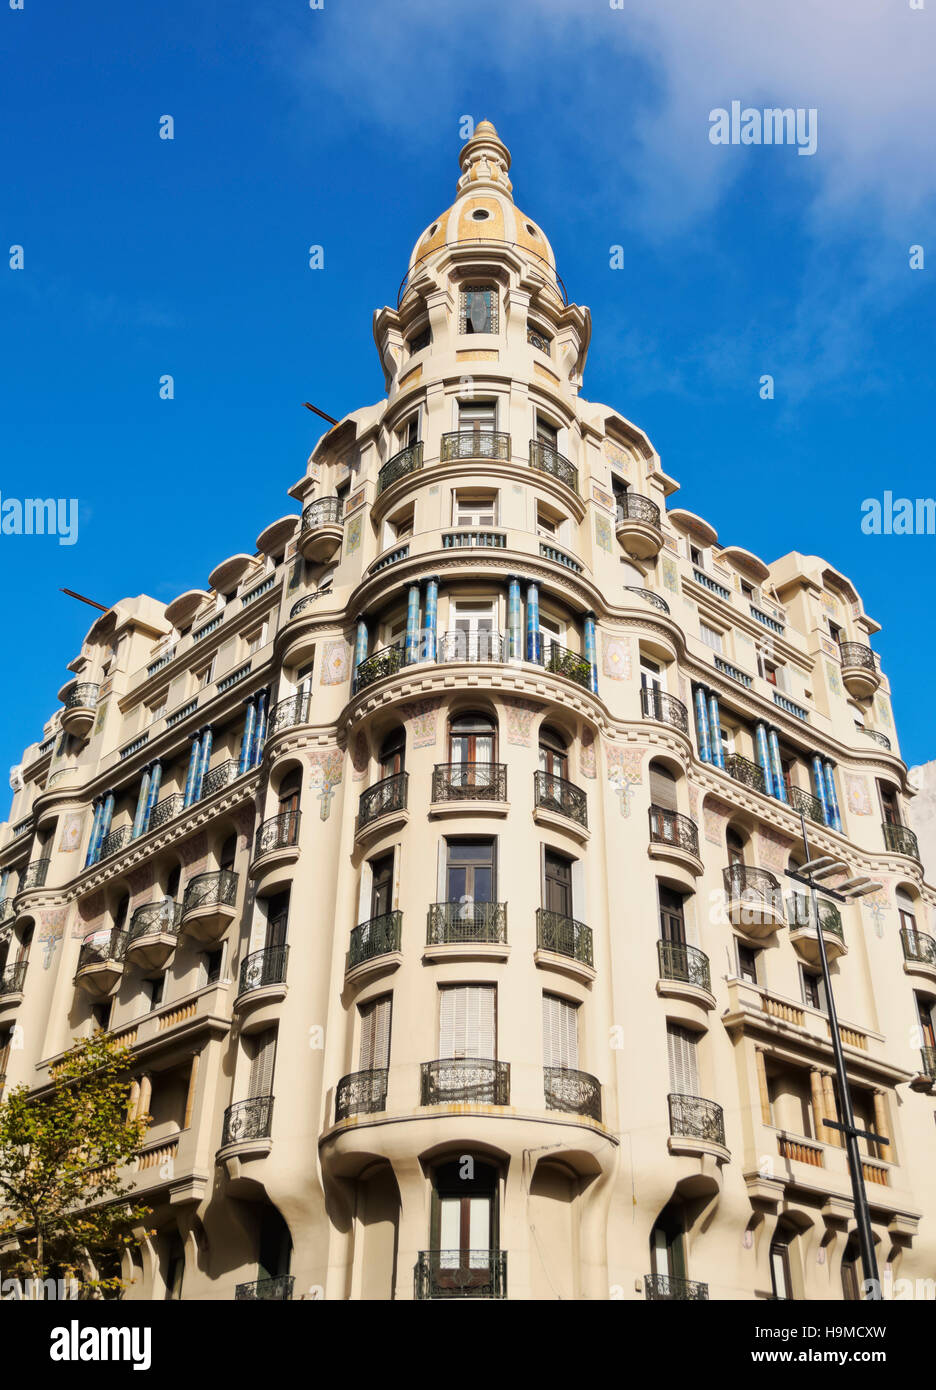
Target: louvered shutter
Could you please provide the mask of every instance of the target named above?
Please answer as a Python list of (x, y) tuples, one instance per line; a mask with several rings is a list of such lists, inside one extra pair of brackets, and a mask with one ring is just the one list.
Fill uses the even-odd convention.
[(496, 1055), (496, 995), (494, 986), (456, 986), (443, 988), (440, 1003), (440, 1058), (468, 1057), (494, 1059)]
[(543, 993), (543, 1042), (544, 1066), (579, 1070), (578, 1045), (577, 1005), (557, 996)]
[(651, 764), (650, 773), (650, 787), (651, 803), (666, 810), (677, 811), (676, 783), (674, 777), (666, 771)]
[(249, 1086), (250, 1098), (272, 1095), (275, 1051), (276, 1043), (276, 1029), (269, 1029), (258, 1035), (254, 1043), (254, 1051), (251, 1063)]
[(697, 1052), (696, 1054), (697, 1035), (685, 1028), (674, 1024), (667, 1024), (667, 1037), (670, 1077), (673, 1093), (690, 1096), (698, 1096)]
[(360, 1006), (361, 1019), (360, 1070), (384, 1070), (389, 1066), (390, 1034), (392, 1003), (392, 996), (387, 995)]

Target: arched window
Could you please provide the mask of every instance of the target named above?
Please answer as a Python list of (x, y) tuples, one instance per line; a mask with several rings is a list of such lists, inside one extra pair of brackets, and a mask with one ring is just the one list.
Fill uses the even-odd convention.
[(496, 754), (496, 726), (489, 716), (479, 712), (468, 712), (451, 718), (449, 725), (449, 758), (453, 786), (485, 787), (491, 784)]
[(771, 1243), (769, 1254), (773, 1296), (777, 1299), (786, 1300), (795, 1298), (792, 1280), (791, 1244), (796, 1236), (795, 1229), (782, 1222), (778, 1226)]
[(916, 947), (917, 928), (914, 902), (908, 893), (902, 889), (898, 889), (896, 893), (896, 900), (901, 930), (903, 934), (904, 942), (912, 947)]
[(113, 928), (115, 932), (119, 932), (125, 927), (128, 914), (130, 899), (129, 894), (124, 894), (120, 900), (114, 916), (114, 921)]
[(726, 839), (729, 867), (733, 869), (744, 866), (744, 841), (737, 831), (729, 827), (726, 834)]
[(381, 746), (379, 755), (380, 771), (381, 778), (398, 775), (405, 770), (405, 758), (406, 740), (404, 728), (400, 727), (391, 732), (384, 740)]
[(456, 1161), (439, 1165), (433, 1172), (429, 1268), (426, 1273), (433, 1283), (435, 1296), (462, 1296), (470, 1290), (474, 1296), (483, 1296), (488, 1285), (498, 1278), (497, 1262), (492, 1258), (499, 1248), (498, 1195), (498, 1173), (492, 1165), (473, 1158), (460, 1157)]
[(681, 1204), (675, 1201), (667, 1205), (656, 1220), (650, 1235), (650, 1253), (651, 1271), (656, 1285), (655, 1296), (665, 1298), (679, 1297), (682, 1293), (681, 1284), (687, 1278), (686, 1270), (684, 1216)]
[(17, 963), (20, 964), (28, 961), (30, 951), (32, 943), (34, 930), (31, 924), (20, 933), (17, 955)]
[(676, 777), (670, 769), (658, 761), (651, 761), (649, 771), (651, 803), (655, 806), (668, 811), (677, 811), (677, 786)]
[(166, 898), (173, 901), (177, 898), (180, 886), (181, 872), (181, 866), (177, 863), (169, 873), (167, 880), (165, 894)]
[(549, 727), (542, 727), (539, 737), (539, 769), (549, 776), (568, 779), (568, 757), (566, 740), (557, 731)]
[(299, 808), (302, 780), (302, 771), (297, 768), (291, 771), (284, 777), (279, 790), (279, 814), (284, 815), (297, 812)]
[(219, 866), (221, 870), (233, 871), (236, 857), (237, 843), (237, 838), (236, 834), (231, 834), (225, 840), (221, 849)]

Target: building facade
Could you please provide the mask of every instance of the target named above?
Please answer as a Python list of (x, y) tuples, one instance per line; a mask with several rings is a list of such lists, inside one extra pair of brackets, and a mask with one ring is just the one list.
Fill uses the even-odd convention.
[[(507, 148), (486, 121), (462, 147), (456, 202), (419, 236), (396, 304), (373, 316), (387, 396), (328, 429), (289, 495), (297, 505), (167, 607), (146, 597), (118, 602), (91, 626), (53, 716), (12, 775), (13, 807), (0, 839), (0, 1073), (40, 1090), (74, 1036), (106, 1026), (133, 1047), (136, 1107), (152, 1121), (133, 1176), (156, 1231), (127, 1262), (128, 1298), (830, 1299), (856, 1297), (858, 1275), (851, 1188), (837, 1130), (831, 1042), (817, 962), (819, 929), (828, 945), (856, 1114), (890, 1144), (861, 1142), (879, 1264), (893, 1280), (936, 1277), (934, 890), (923, 881), (886, 679), (868, 642), (878, 629), (849, 580), (821, 558), (792, 552), (769, 565), (675, 502), (678, 486), (639, 427), (580, 394), (590, 336), (590, 311), (569, 301), (545, 233), (514, 205)], [(813, 854), (832, 854), (883, 886), (859, 904), (822, 903), (817, 924), (784, 871), (804, 862), (801, 815)]]

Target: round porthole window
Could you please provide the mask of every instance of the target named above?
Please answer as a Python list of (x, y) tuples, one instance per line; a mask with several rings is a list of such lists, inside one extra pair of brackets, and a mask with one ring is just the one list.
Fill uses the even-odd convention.
[(438, 229), (438, 223), (434, 223), (428, 230), (424, 236), (424, 240), (428, 240), (435, 234)]
[(478, 221), (488, 220), (491, 215), (489, 211), (485, 209), (476, 209), (472, 214), (472, 219)]

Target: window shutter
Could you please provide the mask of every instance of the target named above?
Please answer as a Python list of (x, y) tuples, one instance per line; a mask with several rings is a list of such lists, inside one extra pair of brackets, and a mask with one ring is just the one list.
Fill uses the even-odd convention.
[(667, 1024), (667, 1039), (671, 1085), (675, 1094), (694, 1096), (698, 1094), (697, 1043), (696, 1035), (684, 1027), (673, 1024)]
[(496, 995), (494, 986), (455, 986), (442, 989), (440, 1013), (440, 1056), (450, 1058), (459, 1057), (496, 1058)]
[(543, 1038), (544, 1066), (566, 1068), (577, 1070), (579, 1062), (578, 1051), (577, 1006), (569, 1001), (556, 996), (543, 993)]
[(677, 811), (676, 783), (674, 778), (665, 771), (651, 765), (650, 772), (650, 788), (651, 804), (655, 805), (670, 811)]
[(251, 1062), (249, 1085), (250, 1098), (271, 1095), (272, 1091), (276, 1040), (276, 1029), (269, 1029), (260, 1034), (256, 1039), (254, 1045), (254, 1052)]
[(360, 1071), (385, 1070), (389, 1064), (391, 1013), (392, 1015), (392, 995), (386, 995), (361, 1006)]

